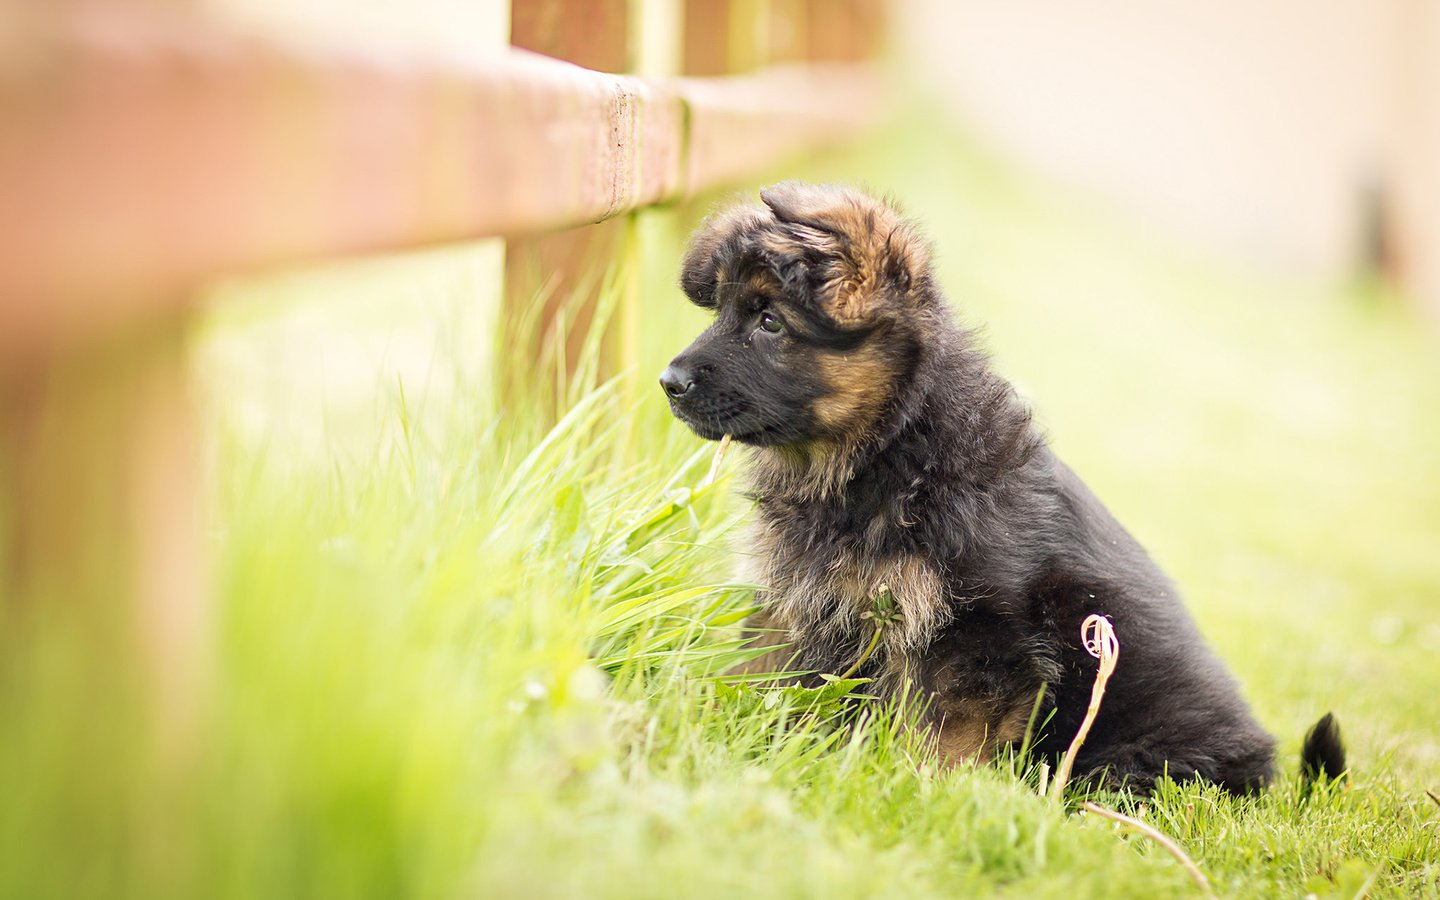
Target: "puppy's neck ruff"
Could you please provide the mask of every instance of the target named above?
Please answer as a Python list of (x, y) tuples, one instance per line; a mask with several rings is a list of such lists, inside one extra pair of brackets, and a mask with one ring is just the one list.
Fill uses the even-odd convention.
[(857, 462), (863, 454), (860, 442), (815, 444), (755, 448), (751, 454), (750, 479), (754, 496), (759, 499), (786, 499), (801, 502), (839, 500), (845, 488), (854, 477)]

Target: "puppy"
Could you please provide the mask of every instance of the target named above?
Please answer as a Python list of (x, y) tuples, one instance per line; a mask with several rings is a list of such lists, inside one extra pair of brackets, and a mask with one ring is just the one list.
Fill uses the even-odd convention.
[[(1206, 779), (1238, 794), (1261, 787), (1272, 777), (1275, 742), (1252, 717), (1231, 676), (1206, 646), (1168, 578), (1046, 443), (1008, 383), (992, 371), (970, 333), (957, 325), (932, 275), (927, 245), (895, 208), (849, 188), (789, 182), (761, 191), (762, 205), (745, 205), (717, 214), (700, 227), (684, 260), (680, 286), (692, 302), (715, 313), (714, 323), (669, 365), (660, 380), (674, 414), (705, 439), (732, 438), (754, 448), (750, 477), (757, 508), (752, 557), (755, 581), (766, 586), (762, 610), (750, 624), (759, 642), (785, 646), (750, 664), (751, 671), (841, 672), (859, 658), (875, 630), (868, 613), (883, 593), (900, 613), (860, 672), (880, 695), (918, 694), (927, 700), (926, 724), (940, 753), (949, 760), (988, 759), (1001, 745), (1022, 740), (1036, 698), (1044, 691), (1036, 750), (1054, 758), (1063, 753), (1085, 714), (1097, 666), (1080, 642), (1081, 622), (1094, 612), (1111, 618), (1123, 649), (1100, 714), (1074, 768), (1107, 786), (1147, 790), (1162, 776)], [(1344, 765), (1337, 732), (1328, 716), (1306, 742), (1306, 767), (1336, 777)]]

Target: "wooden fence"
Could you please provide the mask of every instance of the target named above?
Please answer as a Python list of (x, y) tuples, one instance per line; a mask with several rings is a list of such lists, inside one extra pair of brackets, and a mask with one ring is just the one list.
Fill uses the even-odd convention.
[(265, 266), (493, 236), (508, 237), (510, 257), (549, 253), (560, 268), (589, 242), (634, 239), (595, 228), (546, 235), (691, 194), (864, 127), (880, 104), (877, 77), (866, 62), (876, 52), (884, 11), (874, 0), (500, 0), (475, 4), (514, 46), (471, 53), (462, 39), (426, 49), (384, 39), (383, 28), (342, 38), (286, 21), (270, 31), (233, 16), (234, 4), (55, 1), (0, 15), (0, 300), (0, 511), (0, 612), (42, 602), (94, 609), (98, 641), (124, 658), (142, 661), (164, 705), (182, 711), (203, 675), (207, 628), (205, 552), (186, 356), (187, 325), (197, 291), (216, 276)]

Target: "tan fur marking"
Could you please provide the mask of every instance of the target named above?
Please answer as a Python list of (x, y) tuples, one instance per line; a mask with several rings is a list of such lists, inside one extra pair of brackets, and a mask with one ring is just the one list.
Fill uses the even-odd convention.
[(818, 356), (817, 366), (831, 392), (815, 402), (814, 408), (818, 421), (834, 431), (863, 432), (874, 422), (890, 399), (895, 374), (892, 367), (872, 345), (866, 345), (853, 352)]
[(972, 761), (985, 762), (994, 754), (987, 736), (986, 722), (980, 718), (967, 718), (951, 716), (942, 721), (936, 730), (935, 742), (937, 751), (942, 760), (952, 764)]
[(1015, 705), (1000, 720), (994, 731), (998, 743), (1012, 743), (1022, 741), (1034, 707), (1033, 701)]
[(866, 258), (847, 260), (845, 276), (832, 279), (823, 287), (825, 307), (831, 318), (842, 324), (855, 325), (862, 324), (872, 316), (878, 283), (874, 268)]
[(990, 715), (982, 704), (945, 704), (942, 700), (938, 705), (951, 707), (944, 715), (936, 731), (936, 748), (942, 759), (951, 764), (973, 761), (988, 762), (1002, 745), (1022, 740), (1029, 713), (1029, 706), (1022, 705), (1012, 708), (997, 718)]
[[(833, 279), (821, 290), (828, 314), (843, 324), (856, 324), (871, 317), (887, 271), (898, 268), (915, 276), (928, 269), (928, 252), (924, 242), (894, 207), (856, 190), (838, 186), (808, 185), (791, 182), (773, 186), (761, 194), (779, 219), (814, 229), (813, 243), (828, 249), (843, 245), (842, 261)], [(832, 236), (844, 236), (840, 242)]]
[(752, 294), (765, 295), (772, 295), (778, 291), (780, 284), (766, 271), (757, 271), (750, 274), (747, 278), (747, 286)]

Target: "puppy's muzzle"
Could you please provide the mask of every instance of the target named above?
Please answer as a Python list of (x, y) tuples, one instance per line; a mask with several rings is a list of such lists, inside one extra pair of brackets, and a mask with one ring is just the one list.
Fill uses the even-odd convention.
[(694, 378), (692, 372), (687, 368), (672, 363), (661, 374), (659, 380), (663, 390), (671, 399), (679, 399), (694, 389)]

